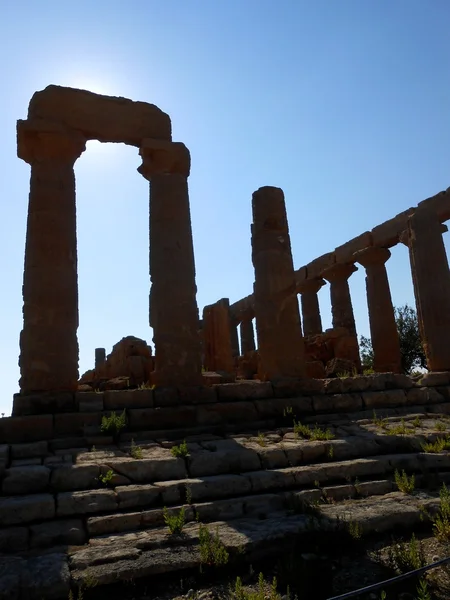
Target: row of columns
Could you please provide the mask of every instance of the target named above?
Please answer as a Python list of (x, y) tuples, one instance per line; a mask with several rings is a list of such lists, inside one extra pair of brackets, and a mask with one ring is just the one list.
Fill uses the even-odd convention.
[[(23, 327), (20, 337), (20, 388), (22, 393), (75, 390), (78, 384), (78, 293), (75, 183), (74, 164), (85, 148), (86, 140), (79, 133), (37, 128), (27, 121), (18, 121), (18, 156), (31, 165), (31, 172), (23, 287)], [(143, 161), (139, 171), (150, 183), (150, 323), (153, 328), (156, 359), (152, 382), (157, 385), (201, 384), (201, 348), (198, 334), (199, 320), (196, 296), (195, 270), (187, 179), (190, 171), (190, 154), (184, 144), (157, 140), (144, 140), (140, 152)]]

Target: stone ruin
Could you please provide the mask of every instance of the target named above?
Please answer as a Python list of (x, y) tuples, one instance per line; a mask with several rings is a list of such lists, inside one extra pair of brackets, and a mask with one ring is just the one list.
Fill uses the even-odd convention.
[[(20, 337), (20, 393), (13, 397), (13, 416), (0, 420), (0, 597), (30, 600), (67, 598), (70, 589), (90, 580), (102, 585), (199, 567), (199, 521), (216, 529), (232, 560), (249, 560), (281, 552), (288, 536), (310, 535), (313, 524), (293, 506), (333, 499), (320, 505), (321, 528), (336, 536), (348, 511), (365, 532), (389, 531), (394, 526), (410, 528), (421, 521), (423, 508), (436, 508), (436, 494), (424, 491), (420, 499), (405, 497), (394, 487), (394, 470), (406, 469), (425, 485), (427, 468), (441, 481), (450, 481), (450, 454), (423, 452), (423, 441), (433, 442), (450, 415), (450, 273), (442, 235), (450, 215), (450, 190), (442, 192), (294, 271), (284, 196), (279, 188), (262, 187), (253, 194), (252, 255), (255, 277), (252, 295), (230, 305), (228, 298), (205, 307), (199, 320), (188, 190), (190, 155), (184, 144), (172, 141), (170, 117), (153, 105), (51, 85), (31, 98), (27, 119), (17, 123), (18, 156), (32, 165), (25, 253), (23, 327)], [(154, 356), (144, 340), (128, 337), (116, 344), (108, 358), (103, 348), (96, 349), (95, 368), (78, 379), (78, 329), (77, 258), (74, 164), (90, 139), (128, 144), (138, 148), (143, 161), (139, 171), (150, 183), (150, 324), (153, 329)], [(419, 382), (401, 374), (399, 343), (385, 263), (397, 242), (408, 247), (420, 331), (429, 371)], [(375, 374), (370, 376), (335, 377), (344, 366), (360, 371), (358, 342), (348, 282), (358, 263), (365, 271)], [(334, 328), (323, 332), (317, 293), (329, 282)], [(164, 526), (164, 506), (174, 513), (185, 507), (185, 535), (175, 539)], [(170, 452), (185, 439), (186, 454)], [(315, 424), (328, 435), (316, 437)], [(110, 416), (122, 414), (120, 427)], [(372, 413), (383, 414), (382, 427)]]

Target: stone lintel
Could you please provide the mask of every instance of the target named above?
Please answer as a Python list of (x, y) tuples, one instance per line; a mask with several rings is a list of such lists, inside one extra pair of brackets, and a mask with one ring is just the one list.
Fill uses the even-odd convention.
[(307, 277), (309, 279), (314, 279), (322, 276), (323, 272), (328, 269), (332, 267), (336, 262), (336, 258), (334, 252), (330, 252), (319, 257), (314, 260), (306, 265)]
[(190, 171), (190, 153), (186, 146), (180, 142), (173, 142), (155, 139), (144, 139), (140, 148), (139, 153), (143, 161), (142, 165), (136, 170), (146, 178), (150, 180), (153, 175), (158, 174), (180, 174), (188, 178)]
[(441, 222), (450, 219), (450, 187), (447, 190), (439, 192), (438, 194), (420, 202), (418, 205), (419, 208), (423, 208), (425, 207), (429, 208), (438, 215), (438, 217)]
[(371, 247), (360, 250), (353, 255), (353, 259), (355, 260), (360, 264), (365, 267), (376, 264), (383, 264), (390, 258), (391, 254), (390, 249), (372, 246)]
[(399, 241), (399, 237), (401, 233), (407, 226), (408, 217), (416, 210), (413, 206), (387, 221), (373, 228), (371, 232), (372, 236), (372, 245), (383, 247), (391, 247), (396, 245)]
[(334, 252), (336, 259), (336, 263), (342, 263), (351, 262), (354, 253), (366, 248), (372, 246), (372, 236), (371, 232), (367, 231), (360, 235), (350, 240), (344, 244), (336, 248)]
[(330, 282), (341, 280), (347, 280), (352, 274), (359, 269), (353, 264), (337, 264), (323, 272), (323, 278)]

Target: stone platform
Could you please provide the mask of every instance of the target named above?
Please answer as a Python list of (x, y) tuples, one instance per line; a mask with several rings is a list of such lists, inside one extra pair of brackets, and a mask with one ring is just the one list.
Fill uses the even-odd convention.
[[(450, 453), (424, 453), (422, 444), (450, 434), (450, 373), (432, 373), (417, 382), (405, 376), (389, 374), (328, 380), (286, 380), (275, 382), (246, 382), (194, 388), (145, 389), (53, 395), (15, 396), (13, 417), (0, 419), (0, 597), (22, 600), (67, 598), (70, 589), (93, 581), (101, 585), (123, 580), (197, 568), (202, 562), (198, 538), (200, 523), (218, 533), (233, 560), (250, 560), (281, 550), (290, 539), (320, 531), (337, 532), (344, 522), (358, 523), (365, 533), (390, 530), (396, 526), (410, 529), (421, 521), (424, 506), (432, 511), (438, 505), (437, 492), (429, 490), (450, 479)], [(115, 439), (101, 431), (101, 419), (113, 411), (126, 413), (127, 425)], [(164, 523), (163, 507), (175, 514), (184, 506), (186, 522), (182, 535), (171, 535)], [(397, 490), (393, 473), (403, 470), (416, 476), (416, 494), (406, 496)], [(329, 430), (328, 439), (307, 439), (293, 422)], [(186, 440), (188, 456), (175, 457), (170, 448)]]

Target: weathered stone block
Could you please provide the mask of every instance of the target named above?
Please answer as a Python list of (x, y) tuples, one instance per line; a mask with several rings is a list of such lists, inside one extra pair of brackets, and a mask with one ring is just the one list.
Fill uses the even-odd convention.
[(412, 207), (401, 213), (389, 220), (373, 228), (371, 232), (372, 236), (373, 245), (388, 248), (396, 245), (399, 241), (399, 236), (407, 227), (408, 218), (416, 209)]
[(64, 492), (57, 495), (56, 500), (57, 504), (57, 508), (56, 512), (58, 517), (63, 516), (80, 515), (105, 511), (113, 511), (118, 509), (116, 494), (111, 490), (103, 489), (105, 490)]
[(53, 415), (31, 415), (33, 416), (13, 417), (8, 417), (0, 419), (0, 444), (12, 444), (38, 441), (51, 439), (53, 436)]
[(99, 485), (98, 479), (100, 471), (99, 465), (90, 464), (92, 465), (66, 465), (54, 468), (51, 475), (50, 483), (52, 488), (58, 492), (67, 491), (84, 490), (98, 487)]
[(305, 395), (312, 395), (325, 393), (325, 381), (321, 379), (309, 379), (305, 378), (301, 379), (289, 378), (284, 378), (272, 382), (275, 398), (287, 398)]
[(333, 266), (336, 262), (336, 258), (334, 252), (330, 252), (319, 257), (315, 259), (311, 262), (306, 265), (307, 275), (307, 279), (313, 279), (321, 277), (322, 273), (327, 269)]
[(325, 379), (324, 381), (325, 393), (328, 394), (336, 394), (343, 393), (343, 380), (340, 378), (332, 378), (330, 379)]
[(26, 466), (22, 467), (13, 467), (6, 470), (2, 486), (2, 493), (5, 495), (30, 494), (45, 491), (48, 486), (50, 474), (50, 470), (44, 466)]
[(102, 418), (102, 413), (96, 413), (86, 412), (84, 413), (75, 413), (55, 414), (55, 436), (82, 436), (85, 432), (86, 426), (100, 426)]
[(270, 382), (246, 381), (248, 382), (241, 382), (221, 384), (214, 386), (218, 396), (218, 401), (230, 400), (239, 401), (271, 398), (274, 396), (272, 386)]
[(10, 454), (10, 446), (6, 444), (4, 445), (0, 445), (0, 462), (4, 463), (8, 463)]
[(348, 263), (353, 262), (353, 254), (368, 247), (372, 246), (372, 233), (367, 231), (352, 239), (342, 245), (337, 247), (334, 252), (335, 256), (336, 263)]
[(449, 385), (450, 381), (450, 372), (431, 372), (425, 374), (420, 380), (420, 385), (424, 387), (445, 386)]
[(83, 523), (81, 519), (74, 519), (70, 520), (58, 521), (43, 524), (33, 525), (30, 528), (30, 548), (42, 548), (63, 545), (83, 545), (86, 541), (86, 534)]
[(261, 463), (258, 454), (253, 450), (244, 448), (238, 444), (233, 440), (224, 440), (220, 442), (210, 442), (203, 444), (206, 450), (191, 454), (189, 458), (188, 470), (191, 477), (197, 477), (227, 473), (238, 474), (248, 471), (254, 471), (261, 468)]
[(279, 418), (286, 415), (286, 411), (292, 409), (293, 413), (298, 416), (300, 415), (309, 414), (312, 412), (312, 399), (309, 397), (301, 397), (299, 398), (279, 398), (264, 400), (258, 400), (254, 402), (256, 408), (260, 419), (266, 419)]
[(141, 525), (142, 517), (141, 511), (136, 513), (118, 514), (96, 517), (90, 517), (87, 521), (87, 528), (90, 536), (97, 536), (126, 531), (133, 531), (139, 529)]
[(313, 408), (315, 412), (355, 412), (362, 409), (363, 404), (362, 399), (360, 394), (353, 393), (351, 394), (333, 394), (313, 397)]
[(434, 212), (438, 215), (438, 217), (441, 222), (446, 221), (450, 218), (450, 189), (440, 192), (434, 196), (419, 202), (418, 207), (428, 207)]
[(2, 557), (0, 564), (0, 598), (3, 600), (18, 600), (21, 596), (21, 579), (26, 571), (25, 571), (26, 561), (17, 557)]
[(40, 457), (46, 457), (48, 454), (48, 445), (47, 441), (41, 441), (39, 442), (35, 442), (23, 444), (13, 444), (11, 447), (11, 459), (22, 459)]
[(11, 527), (4, 529), (0, 529), (0, 552), (5, 554), (23, 551), (28, 549), (28, 527)]
[(10, 464), (10, 467), (15, 467), (32, 466), (41, 465), (42, 463), (42, 459), (40, 458), (29, 458), (27, 459), (20, 459), (12, 460)]
[(388, 391), (376, 392), (366, 392), (362, 394), (364, 405), (367, 409), (395, 406), (404, 406), (407, 402), (407, 398), (406, 393), (402, 390), (386, 390)]
[(348, 484), (346, 485), (342, 485), (328, 486), (323, 488), (323, 493), (326, 499), (334, 501), (341, 501), (355, 496), (355, 489), (353, 485)]
[(192, 406), (178, 406), (173, 408), (137, 409), (133, 409), (129, 410), (129, 425), (132, 430), (138, 430), (149, 429), (153, 430), (166, 429), (171, 429), (183, 427), (194, 427), (196, 424), (196, 407)]
[(243, 401), (239, 402), (219, 403), (209, 405), (197, 406), (197, 420), (199, 425), (217, 425), (237, 423), (247, 423), (258, 420), (258, 414), (253, 403)]
[(120, 509), (134, 508), (141, 506), (145, 506), (149, 507), (156, 504), (159, 500), (161, 491), (159, 487), (150, 484), (146, 485), (137, 485), (119, 486), (114, 489), (117, 495)]
[(132, 482), (141, 483), (172, 480), (185, 478), (186, 472), (185, 462), (182, 458), (173, 458), (168, 450), (164, 451), (160, 448), (159, 451), (152, 453), (151, 458), (147, 458), (135, 460), (131, 459), (113, 460), (108, 460), (106, 464), (116, 472), (126, 477)]
[(127, 409), (150, 408), (154, 406), (154, 389), (137, 389), (135, 390), (106, 391), (104, 395), (104, 404), (105, 410), (120, 410)]
[(202, 404), (213, 403), (217, 402), (217, 391), (215, 388), (207, 386), (193, 386), (189, 387), (182, 387), (178, 388), (178, 392), (181, 405), (190, 404)]
[(21, 580), (22, 594), (22, 598), (27, 598), (27, 600), (59, 600), (62, 598), (67, 598), (70, 590), (70, 574), (66, 555), (62, 553), (54, 553), (28, 559), (26, 565), (26, 576)]
[(76, 400), (79, 412), (85, 413), (88, 412), (102, 412), (104, 409), (103, 393), (88, 393), (90, 392), (84, 393), (78, 392)]
[(154, 407), (166, 407), (177, 406), (181, 404), (180, 399), (177, 388), (173, 387), (159, 387), (154, 390)]
[(45, 520), (54, 518), (55, 514), (55, 502), (53, 496), (49, 494), (36, 494), (31, 496), (0, 498), (0, 525), (7, 526), (32, 522), (36, 520)]
[(199, 520), (204, 522), (223, 521), (242, 518), (244, 515), (244, 500), (233, 498), (228, 500), (221, 500), (213, 502), (207, 502), (200, 504), (195, 507)]
[(70, 412), (75, 410), (75, 403), (74, 394), (70, 392), (61, 392), (56, 394), (47, 393), (27, 395), (15, 394), (13, 400), (13, 405), (12, 416), (18, 416), (52, 414), (63, 412)]

